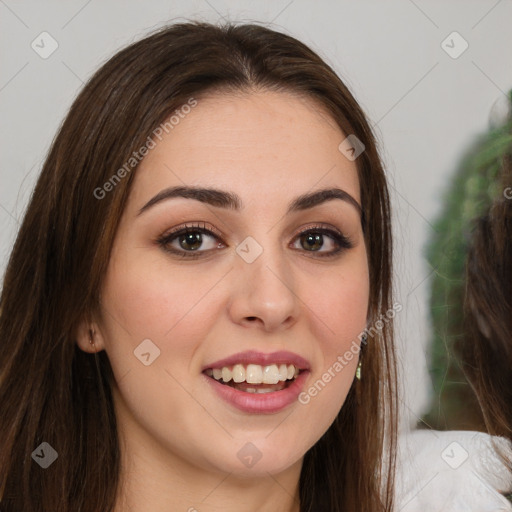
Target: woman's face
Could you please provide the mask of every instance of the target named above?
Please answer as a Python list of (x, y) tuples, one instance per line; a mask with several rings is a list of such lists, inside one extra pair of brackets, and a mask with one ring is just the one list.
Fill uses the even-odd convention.
[(107, 352), (115, 375), (114, 398), (120, 432), (129, 448), (173, 464), (251, 476), (273, 474), (301, 464), (302, 455), (326, 432), (342, 406), (355, 375), (357, 355), (350, 361), (343, 355), (358, 343), (358, 336), (365, 327), (369, 292), (367, 258), (360, 219), (360, 193), (356, 165), (337, 149), (346, 136), (314, 102), (285, 93), (260, 92), (248, 94), (208, 96), (159, 139), (138, 167), (129, 200), (120, 223), (101, 296), (102, 313), (96, 324), (95, 345)]

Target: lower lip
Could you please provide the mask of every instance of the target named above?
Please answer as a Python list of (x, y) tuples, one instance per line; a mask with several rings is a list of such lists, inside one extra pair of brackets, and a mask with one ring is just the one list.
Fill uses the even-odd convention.
[(238, 409), (244, 412), (258, 414), (279, 412), (297, 401), (306, 381), (309, 371), (302, 371), (292, 383), (282, 390), (265, 393), (252, 393), (241, 391), (219, 382), (214, 379), (203, 374), (216, 393), (224, 400)]

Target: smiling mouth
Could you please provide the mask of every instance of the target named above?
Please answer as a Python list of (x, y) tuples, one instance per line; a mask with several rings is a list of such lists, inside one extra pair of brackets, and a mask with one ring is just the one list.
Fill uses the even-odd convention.
[(221, 368), (208, 368), (203, 372), (209, 377), (222, 384), (247, 393), (258, 393), (260, 394), (280, 391), (287, 388), (298, 376), (302, 370), (292, 364), (275, 364), (264, 366), (253, 364), (236, 364), (233, 366), (225, 366)]

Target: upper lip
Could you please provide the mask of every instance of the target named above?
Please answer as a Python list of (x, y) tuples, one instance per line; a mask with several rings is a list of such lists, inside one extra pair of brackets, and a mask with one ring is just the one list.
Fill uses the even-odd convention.
[(263, 366), (268, 366), (274, 364), (292, 364), (301, 370), (310, 370), (310, 365), (308, 361), (302, 357), (294, 353), (287, 351), (278, 351), (270, 353), (264, 353), (256, 351), (244, 351), (230, 356), (226, 358), (205, 365), (202, 370), (220, 368), (237, 364), (255, 364)]

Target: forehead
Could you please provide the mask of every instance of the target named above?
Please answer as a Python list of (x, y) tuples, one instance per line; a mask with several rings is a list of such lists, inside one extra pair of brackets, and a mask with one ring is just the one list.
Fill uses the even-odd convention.
[(202, 186), (206, 185), (236, 191), (246, 202), (268, 200), (287, 202), (291, 198), (315, 188), (340, 187), (360, 202), (359, 184), (355, 162), (348, 160), (337, 148), (346, 137), (334, 120), (316, 101), (284, 92), (262, 91), (253, 93), (217, 94), (197, 99), (197, 105), (173, 119), (172, 128), (162, 132), (161, 139), (153, 138), (156, 144), (140, 164), (132, 192), (135, 202), (140, 203), (163, 188), (176, 185)]

